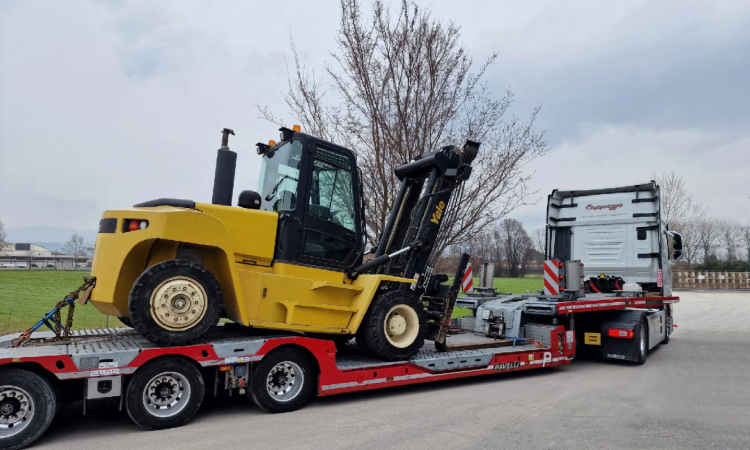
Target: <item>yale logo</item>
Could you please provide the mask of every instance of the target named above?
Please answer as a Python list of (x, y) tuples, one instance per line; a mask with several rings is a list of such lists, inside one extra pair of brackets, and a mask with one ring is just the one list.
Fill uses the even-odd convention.
[(431, 221), (429, 221), (438, 225), (444, 213), (445, 207), (446, 206), (444, 202), (440, 201), (436, 208), (435, 212), (432, 215)]

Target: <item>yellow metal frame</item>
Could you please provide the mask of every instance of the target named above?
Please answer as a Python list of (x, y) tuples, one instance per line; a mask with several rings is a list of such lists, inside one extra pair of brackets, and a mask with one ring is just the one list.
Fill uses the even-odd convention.
[[(414, 280), (384, 275), (362, 275), (355, 280), (348, 279), (342, 272), (284, 263), (273, 263), (278, 213), (209, 204), (197, 203), (195, 209), (176, 208), (167, 206), (106, 211), (101, 218), (117, 219), (116, 233), (99, 233), (91, 273), (98, 280), (89, 300), (103, 314), (128, 317), (128, 296), (133, 284), (143, 271), (159, 262), (176, 258), (182, 247), (189, 247), (191, 255), (200, 254), (203, 264), (220, 282), (224, 298), (224, 307), (229, 318), (238, 323), (255, 327), (305, 332), (351, 334), (356, 332), (375, 294), (384, 282), (413, 283)], [(148, 220), (148, 228), (124, 233), (123, 224), (128, 220)]]

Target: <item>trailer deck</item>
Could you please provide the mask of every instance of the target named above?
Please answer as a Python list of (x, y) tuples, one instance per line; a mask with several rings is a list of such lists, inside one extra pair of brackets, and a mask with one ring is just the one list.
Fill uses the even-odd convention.
[[(385, 387), (392, 384), (408, 384), (458, 376), (478, 375), (476, 370), (490, 372), (530, 368), (538, 364), (545, 366), (564, 364), (573, 358), (552, 357), (552, 346), (540, 348), (528, 343), (477, 350), (438, 352), (430, 342), (408, 361), (388, 362), (362, 352), (354, 345), (347, 345), (338, 350), (332, 341), (287, 334), (252, 336), (245, 327), (217, 326), (202, 343), (190, 346), (172, 347), (157, 347), (130, 328), (119, 328), (75, 331), (68, 341), (45, 343), (41, 341), (52, 337), (52, 332), (40, 332), (25, 347), (9, 348), (18, 334), (3, 336), (0, 340), (0, 365), (24, 363), (37, 364), (61, 380), (83, 379), (129, 375), (150, 360), (167, 355), (187, 356), (205, 368), (258, 362), (274, 348), (291, 345), (302, 346), (312, 353), (319, 366), (318, 395), (324, 395)], [(502, 363), (521, 362), (515, 366)], [(460, 335), (448, 339), (463, 339)]]
[[(407, 361), (386, 361), (360, 350), (354, 342), (338, 346), (331, 340), (290, 333), (265, 334), (254, 329), (229, 323), (216, 325), (198, 344), (163, 348), (155, 345), (130, 328), (118, 328), (73, 331), (68, 339), (55, 342), (45, 342), (54, 336), (52, 332), (37, 332), (20, 347), (10, 348), (20, 333), (0, 337), (0, 376), (5, 377), (0, 387), (0, 406), (16, 412), (4, 415), (0, 408), (0, 447), (5, 448), (2, 439), (5, 435), (20, 439), (12, 427), (26, 427), (25, 418), (18, 419), (17, 402), (2, 399), (12, 395), (26, 395), (36, 388), (32, 385), (46, 384), (51, 400), (37, 394), (37, 402), (52, 401), (45, 405), (36, 404), (36, 409), (54, 410), (58, 401), (83, 400), (84, 414), (87, 402), (103, 398), (119, 398), (121, 406), (139, 426), (150, 429), (180, 426), (189, 420), (200, 405), (203, 397), (186, 399), (170, 388), (192, 382), (192, 389), (216, 394), (220, 389), (249, 395), (263, 409), (270, 412), (290, 411), (301, 407), (312, 393), (322, 396), (428, 382), (558, 366), (570, 364), (576, 355), (576, 341), (581, 340), (578, 323), (599, 314), (642, 315), (647, 326), (654, 322), (665, 328), (665, 309), (680, 300), (676, 297), (625, 297), (614, 295), (594, 295), (571, 301), (538, 298), (527, 302), (525, 312), (530, 319), (523, 325), (523, 339), (494, 339), (468, 332), (449, 334), (446, 344), (459, 347), (474, 343), (480, 348), (440, 352), (431, 341)], [(178, 416), (160, 415), (144, 416), (138, 409), (149, 410), (149, 397), (161, 390), (170, 394), (168, 407), (180, 408)], [(275, 404), (258, 397), (262, 394), (286, 395), (293, 386), (288, 374), (295, 374), (308, 391), (291, 402)], [(21, 443), (6, 448), (21, 448), (36, 439), (47, 428), (25, 431), (29, 438)], [(662, 341), (653, 327), (649, 348)], [(180, 406), (180, 398), (190, 406)]]

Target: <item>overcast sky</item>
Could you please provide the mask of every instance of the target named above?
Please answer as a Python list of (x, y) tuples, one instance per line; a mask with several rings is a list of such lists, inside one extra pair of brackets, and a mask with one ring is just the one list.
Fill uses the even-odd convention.
[[(210, 202), (215, 156), (223, 126), (237, 131), (230, 147), (240, 154), (235, 192), (256, 188), (259, 166), (253, 144), (277, 137), (276, 125), (257, 119), (256, 103), (268, 106), (283, 117), (288, 112), (280, 96), (286, 85), (290, 36), (308, 66), (321, 70), (333, 47), (339, 17), (337, 1), (231, 2), (22, 1), (0, 0), (0, 219), (9, 227), (60, 226), (83, 230), (96, 229), (101, 211), (163, 196)], [(434, 16), (463, 26), (463, 42), (479, 62), (496, 50), (500, 56), (485, 78), (498, 95), (508, 86), (517, 93), (513, 114), (526, 117), (536, 105), (543, 105), (538, 125), (547, 132), (550, 154), (536, 161), (532, 187), (538, 191), (539, 204), (524, 207), (511, 214), (533, 228), (544, 224), (544, 198), (553, 188), (580, 189), (629, 184), (650, 180), (652, 173), (673, 170), (684, 176), (697, 199), (709, 202), (714, 216), (748, 222), (750, 211), (750, 2), (605, 2), (573, 5), (569, 2), (474, 2), (430, 1)]]

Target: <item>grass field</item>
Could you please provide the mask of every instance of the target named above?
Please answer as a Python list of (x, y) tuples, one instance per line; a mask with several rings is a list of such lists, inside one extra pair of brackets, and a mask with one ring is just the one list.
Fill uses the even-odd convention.
[[(90, 274), (86, 271), (0, 271), (0, 334), (23, 331), (37, 321), (67, 294), (81, 285), (84, 277)], [(542, 278), (496, 278), (494, 286), (500, 292), (522, 293), (542, 288)], [(99, 328), (106, 326), (106, 317), (100, 313), (91, 305), (76, 305), (74, 329)], [(453, 317), (458, 317), (468, 314), (468, 310), (457, 308)], [(116, 318), (110, 317), (109, 323), (111, 327), (121, 325)], [(477, 286), (480, 279), (474, 278), (474, 282)], [(67, 313), (63, 311), (63, 320)]]
[[(543, 288), (543, 279), (541, 275), (535, 275), (522, 278), (495, 278), (493, 284), (497, 292), (517, 294), (525, 293), (528, 291), (532, 292)], [(470, 314), (470, 310), (458, 307), (454, 311), (453, 316), (454, 318), (466, 316)], [(474, 277), (473, 282), (474, 286), (479, 286), (479, 277)]]
[[(89, 275), (89, 271), (0, 271), (0, 333), (6, 333), (23, 331), (41, 318), (46, 313), (53, 308), (56, 303), (83, 283), (83, 277)], [(74, 329), (105, 327), (107, 317), (100, 313), (91, 305), (77, 305), (75, 313)], [(110, 325), (119, 325), (119, 321), (115, 318), (109, 318)], [(64, 310), (62, 317), (64, 321), (68, 310)]]

